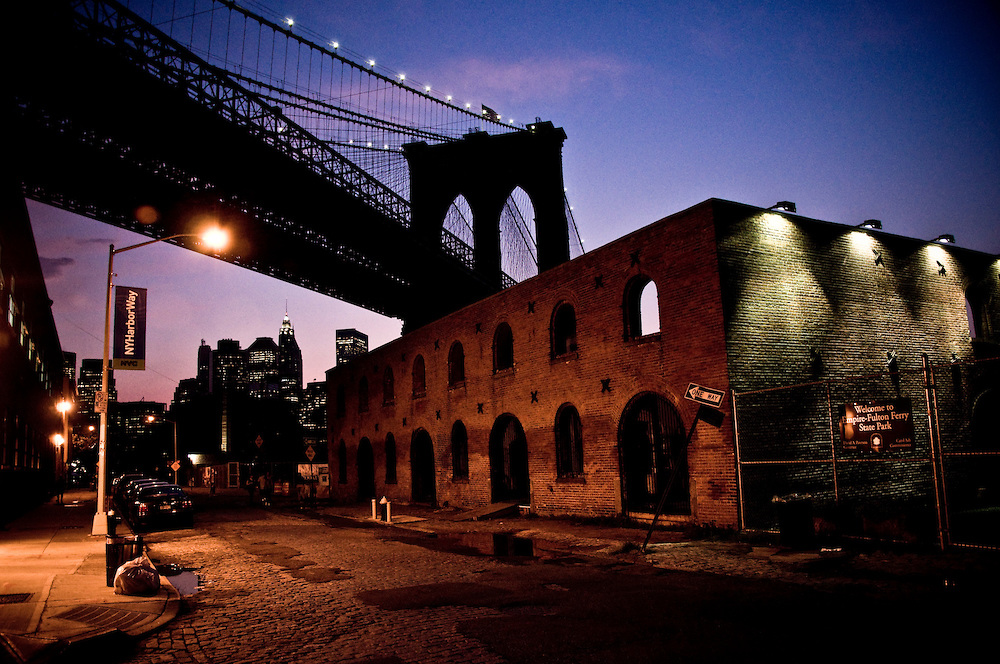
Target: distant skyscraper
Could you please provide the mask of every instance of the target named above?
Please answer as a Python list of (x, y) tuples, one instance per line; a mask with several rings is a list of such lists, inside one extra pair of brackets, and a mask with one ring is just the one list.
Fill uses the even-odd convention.
[(352, 359), (363, 355), (368, 352), (368, 336), (354, 329), (344, 329), (342, 330), (336, 330), (336, 358), (337, 364), (347, 363)]
[(212, 354), (212, 393), (235, 392), (246, 392), (248, 388), (247, 375), (247, 353), (241, 349), (238, 341), (231, 339), (219, 340), (217, 348)]
[(205, 394), (212, 392), (211, 380), (212, 374), (212, 350), (210, 346), (206, 344), (203, 338), (198, 350), (197, 363), (197, 374), (196, 379), (198, 382), (200, 391)]
[[(82, 359), (80, 367), (80, 372), (77, 384), (78, 401), (77, 406), (80, 417), (95, 422), (99, 417), (94, 408), (94, 402), (95, 394), (102, 388), (102, 359)], [(109, 405), (117, 402), (117, 394), (113, 370), (108, 370), (108, 401)]]
[(289, 402), (297, 404), (301, 398), (302, 386), (302, 355), (294, 335), (294, 329), (286, 312), (279, 332), (278, 345), (278, 375), (280, 386), (281, 398)]
[(327, 424), (327, 400), (326, 381), (308, 383), (304, 391), (300, 412), (300, 423), (306, 432), (325, 432)]
[(259, 337), (247, 348), (248, 364), (248, 379), (250, 396), (257, 399), (276, 398), (280, 396), (279, 377), (279, 366), (278, 362), (279, 348), (271, 337)]

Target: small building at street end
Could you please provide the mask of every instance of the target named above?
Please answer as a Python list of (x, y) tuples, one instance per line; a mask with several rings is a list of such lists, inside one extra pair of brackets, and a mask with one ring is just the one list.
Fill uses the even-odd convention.
[(786, 533), (829, 533), (884, 538), (998, 545), (1000, 494), (1000, 259), (992, 255), (884, 232), (875, 220), (854, 227), (712, 198), (488, 297), (327, 372), (331, 497), (344, 502), (379, 498), (471, 509), (507, 502), (535, 514), (649, 519), (660, 509), (665, 520), (698, 526)]

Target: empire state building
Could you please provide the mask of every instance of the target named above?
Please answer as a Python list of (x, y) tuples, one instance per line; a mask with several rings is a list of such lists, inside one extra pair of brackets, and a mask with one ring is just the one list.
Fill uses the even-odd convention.
[(294, 330), (286, 311), (279, 333), (277, 361), (278, 365), (279, 391), (282, 399), (293, 404), (298, 404), (301, 398), (302, 384), (302, 355), (294, 335)]

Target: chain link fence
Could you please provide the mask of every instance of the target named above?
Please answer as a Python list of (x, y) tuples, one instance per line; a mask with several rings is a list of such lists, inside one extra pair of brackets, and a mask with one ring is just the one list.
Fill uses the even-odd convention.
[(734, 394), (742, 530), (786, 533), (792, 518), (812, 534), (899, 541), (1000, 548), (1000, 357), (984, 360), (932, 365), (926, 361), (922, 369), (885, 371), (877, 374), (752, 391)]

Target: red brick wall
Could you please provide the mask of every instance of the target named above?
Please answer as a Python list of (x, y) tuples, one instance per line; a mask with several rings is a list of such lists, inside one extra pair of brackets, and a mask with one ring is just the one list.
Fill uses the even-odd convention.
[[(541, 514), (613, 515), (622, 512), (618, 449), (618, 425), (628, 402), (639, 393), (655, 392), (674, 404), (688, 430), (698, 408), (683, 396), (690, 381), (727, 391), (726, 351), (711, 202), (668, 218), (404, 336), (327, 375), (330, 392), (330, 458), (334, 495), (342, 501), (357, 498), (357, 445), (363, 436), (373, 442), (377, 493), (398, 501), (410, 500), (409, 446), (414, 430), (426, 429), (434, 443), (437, 501), (467, 508), (490, 503), (489, 433), (498, 417), (512, 413), (523, 427), (528, 444), (532, 510)], [(736, 526), (735, 470), (729, 401), (721, 406), (725, 417), (721, 427), (700, 422), (694, 432), (688, 454), (692, 516), (697, 523)], [(653, 278), (659, 297), (660, 334), (625, 341), (622, 305), (627, 282), (640, 273)], [(562, 480), (556, 473), (555, 420), (559, 407), (570, 402), (578, 411), (582, 420), (584, 477)], [(576, 310), (578, 351), (553, 361), (550, 354), (550, 328), (553, 311), (564, 300)], [(468, 430), (469, 479), (452, 480), (450, 435), (454, 421), (461, 420)], [(515, 368), (493, 375), (493, 333), (502, 321), (513, 331)], [(459, 387), (448, 387), (446, 358), (454, 341), (464, 344), (466, 381)], [(390, 431), (397, 441), (397, 484), (385, 484), (384, 438)], [(417, 353), (425, 359), (427, 396), (411, 398), (411, 368)], [(382, 373), (390, 364), (395, 377), (395, 402), (383, 406)], [(347, 484), (337, 484), (337, 445), (341, 439), (347, 444)], [(357, 384), (366, 375), (371, 391), (369, 412), (358, 413)], [(336, 386), (345, 385), (346, 415), (336, 416)]]

